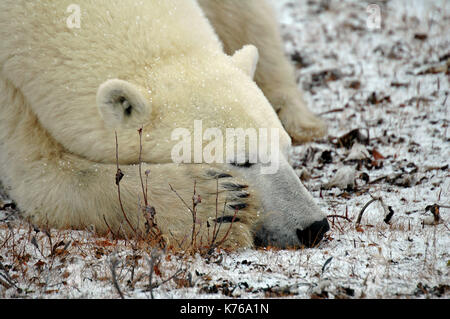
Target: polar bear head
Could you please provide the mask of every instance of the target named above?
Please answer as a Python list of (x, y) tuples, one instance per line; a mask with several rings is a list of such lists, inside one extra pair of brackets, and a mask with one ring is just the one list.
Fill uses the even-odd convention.
[[(217, 56), (194, 62), (189, 59), (183, 62), (177, 60), (174, 65), (163, 65), (164, 85), (153, 87), (143, 87), (130, 81), (110, 79), (100, 85), (97, 94), (97, 107), (106, 127), (117, 129), (123, 133), (129, 130), (135, 134), (137, 128), (142, 127), (144, 134), (144, 147), (143, 160), (152, 163), (178, 162), (185, 163), (212, 163), (222, 165), (221, 170), (227, 172), (227, 176), (240, 176), (260, 194), (262, 212), (258, 221), (254, 226), (255, 241), (256, 245), (270, 245), (280, 247), (294, 247), (304, 244), (310, 246), (318, 243), (329, 228), (326, 217), (317, 206), (288, 163), (288, 154), (291, 144), (289, 136), (284, 130), (270, 104), (252, 80), (258, 60), (258, 50), (249, 44), (231, 56)], [(229, 141), (227, 133), (230, 129), (239, 130), (245, 135), (240, 144), (237, 138)], [(184, 162), (173, 156), (178, 154), (180, 145), (186, 147), (182, 150)], [(130, 150), (130, 154), (126, 154), (132, 161), (137, 152)], [(233, 149), (231, 156), (226, 151)], [(261, 154), (259, 147), (265, 149)]]

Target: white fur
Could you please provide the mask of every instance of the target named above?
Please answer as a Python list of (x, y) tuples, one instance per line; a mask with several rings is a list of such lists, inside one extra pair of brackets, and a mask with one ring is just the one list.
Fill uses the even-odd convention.
[(138, 128), (146, 123), (149, 119), (149, 115), (151, 112), (151, 106), (149, 102), (149, 97), (144, 96), (137, 87), (128, 82), (122, 80), (114, 79), (107, 81), (101, 85), (98, 90), (96, 99), (100, 114), (108, 127), (117, 128)]
[[(124, 220), (118, 201), (114, 179), (116, 172), (116, 147), (113, 128), (117, 128), (120, 166), (125, 175), (121, 183), (121, 197), (131, 223), (137, 228), (144, 228), (145, 219), (138, 212), (138, 198), (142, 198), (137, 166), (140, 146), (136, 127), (143, 125), (142, 152), (143, 171), (150, 169), (148, 201), (156, 208), (158, 225), (169, 242), (182, 242), (191, 221), (190, 214), (169, 187), (169, 182), (185, 200), (191, 197), (195, 180), (197, 193), (202, 195), (203, 201), (198, 207), (199, 229), (206, 238), (206, 222), (215, 216), (216, 177), (223, 173), (233, 175), (219, 181), (219, 208), (224, 202), (247, 205), (238, 215), (239, 221), (233, 227), (226, 243), (231, 248), (252, 246), (254, 228), (259, 219), (259, 213), (266, 214), (267, 201), (262, 201), (260, 197), (273, 195), (268, 184), (277, 187), (293, 177), (288, 166), (269, 183), (230, 165), (174, 164), (171, 159), (171, 149), (176, 142), (170, 140), (171, 132), (180, 127), (191, 129), (195, 120), (202, 120), (204, 127), (273, 128), (280, 130), (279, 149), (286, 150), (290, 145), (290, 140), (266, 95), (274, 102), (267, 80), (282, 78), (279, 73), (270, 74), (272, 67), (289, 65), (286, 61), (269, 66), (270, 56), (282, 56), (282, 49), (273, 49), (271, 41), (277, 39), (274, 23), (266, 13), (265, 5), (255, 1), (248, 9), (257, 14), (249, 20), (241, 20), (240, 24), (268, 24), (270, 33), (262, 34), (250, 28), (247, 32), (254, 39), (267, 37), (267, 43), (256, 43), (263, 59), (256, 69), (256, 78), (263, 84), (264, 92), (250, 79), (256, 64), (255, 49), (249, 46), (232, 58), (223, 51), (223, 46), (229, 46), (229, 39), (217, 37), (229, 28), (217, 18), (214, 30), (204, 13), (222, 15), (220, 11), (221, 1), (212, 1), (204, 12), (195, 1), (183, 0), (140, 1), (136, 0), (78, 0), (82, 15), (80, 28), (68, 29), (66, 9), (73, 0), (2, 0), (0, 4), (0, 163), (0, 177), (26, 218), (37, 224), (61, 228), (81, 228), (92, 224), (99, 233), (122, 230), (132, 233)], [(270, 207), (291, 218), (291, 228), (305, 229), (313, 221), (324, 217), (302, 187), (288, 194), (303, 194), (297, 198), (287, 195), (280, 200), (287, 204)], [(306, 132), (305, 127), (312, 126), (311, 133), (322, 128), (304, 107), (287, 105), (281, 110), (293, 118), (312, 119), (310, 124), (302, 120), (299, 131)], [(288, 77), (282, 84), (273, 82), (275, 91), (294, 92), (295, 82)], [(234, 17), (242, 16), (242, 1), (228, 2), (227, 8)], [(294, 217), (302, 212), (291, 208), (297, 205), (307, 206), (307, 218)], [(294, 102), (296, 94), (288, 94), (287, 102)], [(294, 235), (287, 231), (285, 235), (291, 243)], [(282, 225), (283, 218), (272, 220), (277, 225)], [(245, 194), (237, 185), (248, 185)], [(234, 213), (228, 207), (226, 214)]]
[(249, 77), (253, 79), (255, 74), (256, 69), (259, 57), (258, 50), (255, 46), (251, 45), (246, 45), (241, 49), (235, 52), (233, 56), (233, 60), (234, 64), (244, 71)]
[(308, 108), (297, 86), (293, 67), (286, 58), (283, 51), (283, 44), (273, 10), (265, 0), (225, 1), (198, 0), (199, 3), (215, 29), (224, 46), (225, 53), (232, 54), (244, 45), (251, 44), (258, 48), (260, 58), (254, 79), (276, 111), (282, 123), (295, 142), (301, 143), (325, 135), (326, 127), (323, 121), (317, 118)]

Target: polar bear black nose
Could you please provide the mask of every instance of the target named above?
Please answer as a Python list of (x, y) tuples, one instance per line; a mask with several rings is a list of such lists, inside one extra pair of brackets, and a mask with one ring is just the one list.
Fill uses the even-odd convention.
[(299, 240), (302, 244), (308, 247), (313, 247), (317, 245), (322, 240), (323, 236), (326, 232), (330, 230), (328, 222), (325, 217), (323, 220), (315, 222), (305, 229), (303, 230), (297, 229), (296, 233)]

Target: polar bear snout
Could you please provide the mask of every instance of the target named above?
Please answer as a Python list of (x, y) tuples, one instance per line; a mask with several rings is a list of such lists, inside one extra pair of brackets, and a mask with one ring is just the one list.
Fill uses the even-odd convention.
[(298, 238), (300, 243), (308, 247), (314, 247), (318, 245), (322, 239), (325, 233), (330, 230), (329, 224), (326, 218), (312, 223), (310, 226), (303, 230), (299, 229), (296, 230), (296, 234)]
[(330, 230), (327, 217), (316, 204), (312, 196), (300, 181), (286, 159), (281, 158), (279, 164), (279, 169), (276, 174), (268, 175), (262, 175), (257, 172), (258, 164), (253, 167), (243, 170), (246, 178), (249, 181), (250, 187), (257, 188), (258, 192), (265, 195), (261, 197), (262, 211), (261, 218), (254, 230), (254, 242), (256, 246), (272, 246), (282, 248), (292, 248), (304, 246), (309, 247), (314, 247), (318, 245), (323, 238), (325, 233)]
[(314, 222), (304, 229), (300, 228), (292, 228), (297, 224), (292, 222), (285, 224), (281, 222), (282, 218), (280, 218), (281, 213), (272, 213), (270, 217), (265, 219), (257, 228), (254, 239), (254, 244), (261, 247), (268, 246), (278, 247), (283, 249), (288, 248), (294, 248), (304, 246), (309, 248), (316, 247), (322, 240), (326, 232), (330, 230), (329, 224), (326, 218)]

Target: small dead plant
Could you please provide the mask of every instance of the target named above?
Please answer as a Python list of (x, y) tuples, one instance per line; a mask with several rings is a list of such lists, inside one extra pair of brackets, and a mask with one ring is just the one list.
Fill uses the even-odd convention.
[[(188, 249), (192, 252), (198, 252), (209, 255), (217, 248), (220, 248), (228, 238), (232, 227), (235, 221), (238, 210), (236, 209), (229, 226), (223, 237), (219, 240), (218, 238), (223, 222), (227, 202), (225, 201), (222, 212), (222, 216), (219, 218), (218, 210), (219, 212), (218, 203), (219, 193), (218, 186), (218, 179), (216, 176), (216, 188), (215, 211), (215, 219), (213, 220), (214, 224), (212, 232), (212, 236), (209, 232), (211, 227), (209, 220), (206, 221), (206, 225), (208, 232), (207, 237), (208, 235), (207, 241), (204, 245), (202, 236), (198, 241), (198, 236), (201, 231), (196, 229), (196, 225), (202, 225), (198, 218), (197, 206), (202, 202), (201, 194), (197, 194), (196, 187), (196, 181), (194, 181), (194, 187), (192, 199), (192, 208), (186, 202), (173, 187), (170, 183), (169, 186), (170, 188), (191, 213), (192, 217), (192, 221), (191, 242)], [(183, 243), (178, 243), (180, 249)]]
[[(115, 180), (117, 187), (119, 204), (122, 213), (127, 224), (131, 229), (135, 235), (135, 239), (141, 240), (153, 246), (157, 246), (161, 248), (165, 247), (164, 239), (156, 221), (156, 211), (154, 207), (149, 204), (148, 197), (148, 181), (150, 174), (150, 170), (145, 170), (145, 185), (142, 170), (142, 128), (138, 129), (139, 139), (139, 166), (138, 164), (140, 182), (142, 190), (142, 194), (144, 202), (139, 204), (139, 210), (142, 214), (145, 220), (145, 232), (140, 231), (137, 227), (133, 226), (129, 219), (122, 203), (121, 194), (120, 183), (124, 176), (124, 175), (119, 166), (119, 147), (118, 143), (117, 132), (115, 132), (116, 148), (116, 164), (117, 170)], [(107, 223), (105, 218), (105, 222), (112, 233), (115, 234)]]

